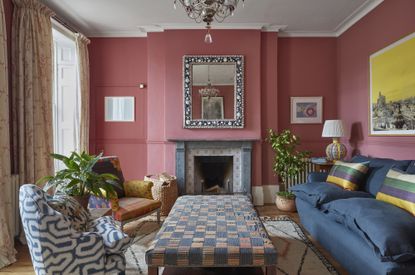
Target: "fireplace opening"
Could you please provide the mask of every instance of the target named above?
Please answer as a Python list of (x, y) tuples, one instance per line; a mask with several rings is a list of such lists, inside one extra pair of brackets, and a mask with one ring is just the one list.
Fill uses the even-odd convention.
[(195, 156), (195, 189), (196, 193), (203, 194), (224, 194), (233, 192), (232, 188), (233, 184), (233, 156)]

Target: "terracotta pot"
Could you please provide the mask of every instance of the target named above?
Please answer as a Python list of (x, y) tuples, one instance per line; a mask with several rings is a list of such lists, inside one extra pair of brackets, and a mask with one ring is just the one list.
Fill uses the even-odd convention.
[(71, 196), (76, 200), (77, 200), (82, 207), (87, 210), (88, 208), (88, 206), (90, 195), (86, 195), (84, 196)]
[(295, 199), (289, 199), (285, 197), (277, 195), (276, 198), (276, 205), (279, 210), (289, 212), (296, 212), (296, 208)]

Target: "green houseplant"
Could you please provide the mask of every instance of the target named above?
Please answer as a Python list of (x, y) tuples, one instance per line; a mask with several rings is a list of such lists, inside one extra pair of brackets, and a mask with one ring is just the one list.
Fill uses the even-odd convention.
[(300, 144), (300, 139), (293, 134), (290, 130), (285, 130), (278, 134), (273, 130), (269, 128), (267, 141), (270, 143), (275, 155), (273, 161), (273, 171), (279, 176), (280, 184), (280, 190), (277, 194), (276, 202), (278, 209), (286, 211), (295, 211), (295, 195), (286, 189), (288, 189), (286, 179), (290, 177), (294, 177), (300, 173), (305, 169), (306, 160), (310, 155), (310, 151), (305, 151), (301, 152), (296, 149)]
[(50, 154), (53, 158), (63, 162), (65, 164), (66, 168), (57, 172), (54, 176), (45, 176), (37, 181), (37, 185), (44, 185), (44, 190), (46, 191), (53, 188), (73, 197), (86, 209), (87, 208), (90, 195), (110, 199), (115, 192), (112, 183), (118, 179), (114, 174), (98, 174), (93, 171), (93, 167), (99, 160), (102, 154), (98, 155), (99, 156), (90, 155), (84, 152), (80, 154), (74, 152), (68, 157), (57, 154)]

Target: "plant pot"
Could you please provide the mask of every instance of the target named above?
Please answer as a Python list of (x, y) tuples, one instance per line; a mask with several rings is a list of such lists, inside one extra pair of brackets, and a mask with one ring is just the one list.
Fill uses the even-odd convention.
[(83, 208), (87, 210), (88, 208), (88, 206), (90, 195), (86, 195), (82, 196), (72, 196), (75, 200), (79, 202), (79, 203)]
[(295, 199), (289, 199), (285, 197), (277, 195), (276, 198), (276, 205), (279, 210), (289, 212), (296, 212), (296, 208)]

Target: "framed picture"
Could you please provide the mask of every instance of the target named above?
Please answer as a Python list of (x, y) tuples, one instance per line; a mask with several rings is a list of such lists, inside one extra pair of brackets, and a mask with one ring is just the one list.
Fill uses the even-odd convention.
[(370, 90), (369, 123), (369, 134), (373, 136), (415, 136), (415, 37), (414, 33), (375, 53), (370, 56)]
[(206, 96), (202, 97), (202, 106), (201, 110), (202, 114), (202, 119), (224, 119), (224, 112), (223, 97), (209, 97)]
[(323, 103), (322, 97), (291, 97), (291, 124), (317, 124), (322, 123), (322, 117)]
[(105, 122), (131, 122), (135, 121), (135, 97), (105, 97)]

